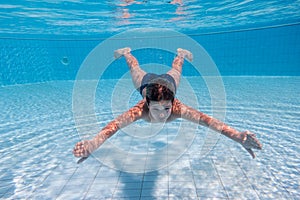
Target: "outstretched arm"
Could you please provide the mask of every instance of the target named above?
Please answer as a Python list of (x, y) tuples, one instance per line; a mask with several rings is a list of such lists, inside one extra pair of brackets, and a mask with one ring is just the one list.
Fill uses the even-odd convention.
[(220, 121), (214, 118), (194, 109), (181, 103), (179, 100), (175, 99), (173, 107), (174, 111), (174, 115), (178, 115), (177, 116), (199, 124), (210, 128), (222, 134), (239, 143), (250, 153), (253, 158), (255, 158), (255, 155), (252, 149), (262, 149), (262, 145), (259, 141), (254, 134), (249, 131), (240, 132)]
[(75, 146), (73, 150), (73, 153), (75, 157), (84, 157), (78, 161), (81, 162), (86, 158), (110, 137), (120, 129), (143, 117), (143, 113), (145, 105), (145, 99), (144, 99), (139, 102), (133, 107), (124, 113), (119, 116), (108, 124), (91, 140), (84, 141), (78, 142)]

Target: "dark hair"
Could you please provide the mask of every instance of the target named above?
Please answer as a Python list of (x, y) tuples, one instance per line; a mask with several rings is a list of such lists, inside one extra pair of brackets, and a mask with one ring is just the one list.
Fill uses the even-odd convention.
[(153, 81), (146, 86), (146, 98), (148, 105), (149, 103), (149, 101), (154, 101), (169, 100), (173, 101), (175, 97), (175, 92), (174, 94), (175, 87), (170, 82), (163, 79), (157, 79)]

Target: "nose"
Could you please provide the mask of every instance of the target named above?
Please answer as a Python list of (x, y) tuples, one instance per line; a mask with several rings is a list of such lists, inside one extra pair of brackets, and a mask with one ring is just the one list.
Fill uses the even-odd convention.
[(165, 116), (165, 114), (164, 113), (160, 113), (159, 117), (162, 118), (166, 117)]

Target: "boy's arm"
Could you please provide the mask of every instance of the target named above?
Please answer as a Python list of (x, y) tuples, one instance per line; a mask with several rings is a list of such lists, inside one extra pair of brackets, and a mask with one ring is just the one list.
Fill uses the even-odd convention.
[(108, 124), (91, 140), (84, 141), (78, 142), (75, 146), (73, 150), (73, 153), (75, 157), (87, 157), (94, 151), (110, 137), (120, 129), (143, 117), (145, 105), (145, 99), (143, 99), (134, 106), (124, 113), (119, 116)]
[(173, 105), (173, 112), (176, 117), (180, 117), (199, 124), (210, 128), (226, 136), (239, 143), (250, 153), (253, 158), (255, 158), (255, 155), (251, 148), (258, 149), (262, 149), (262, 145), (258, 140), (255, 135), (256, 134), (251, 133), (250, 131), (240, 132), (220, 121), (210, 116), (203, 113), (183, 104), (179, 100), (175, 99)]

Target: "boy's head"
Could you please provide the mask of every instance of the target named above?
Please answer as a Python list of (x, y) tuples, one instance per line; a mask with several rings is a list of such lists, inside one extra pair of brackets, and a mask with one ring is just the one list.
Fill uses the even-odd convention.
[(160, 77), (154, 79), (149, 82), (146, 88), (146, 98), (148, 105), (149, 103), (149, 101), (160, 101), (164, 100), (173, 101), (175, 97), (175, 85), (166, 79)]
[(175, 86), (167, 80), (162, 78), (156, 78), (149, 83), (146, 88), (146, 99), (152, 119), (155, 121), (160, 121), (158, 122), (166, 121), (171, 114), (173, 101), (175, 97)]

